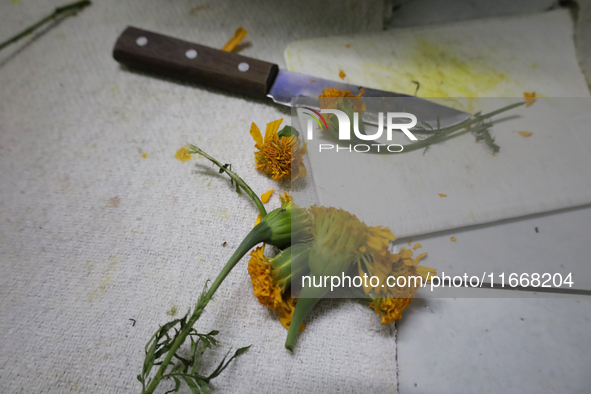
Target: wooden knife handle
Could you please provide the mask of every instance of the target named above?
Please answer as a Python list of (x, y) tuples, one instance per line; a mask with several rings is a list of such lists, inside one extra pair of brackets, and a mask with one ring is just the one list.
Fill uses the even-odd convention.
[(119, 37), (114, 47), (113, 54), (114, 59), (123, 64), (198, 83), (203, 85), (243, 94), (258, 98), (265, 98), (278, 72), (278, 66), (273, 64), (170, 37), (132, 27), (128, 27)]

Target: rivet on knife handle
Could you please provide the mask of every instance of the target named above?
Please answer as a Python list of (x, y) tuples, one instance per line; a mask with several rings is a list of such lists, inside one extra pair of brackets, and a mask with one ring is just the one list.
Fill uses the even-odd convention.
[(278, 65), (254, 59), (155, 33), (132, 27), (128, 27), (117, 40), (113, 52), (113, 56), (115, 60), (130, 67), (137, 67), (145, 70), (194, 82), (207, 86), (223, 89), (235, 93), (239, 93), (258, 98), (265, 98), (278, 72)]

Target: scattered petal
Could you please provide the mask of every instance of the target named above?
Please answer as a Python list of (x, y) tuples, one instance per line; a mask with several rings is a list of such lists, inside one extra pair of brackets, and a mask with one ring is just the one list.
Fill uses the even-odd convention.
[(458, 239), (454, 236), (453, 236), (450, 238), (452, 242), (456, 242), (457, 240)]
[(524, 92), (523, 95), (525, 99), (525, 105), (526, 107), (530, 107), (536, 100), (536, 93), (534, 92), (530, 93)]
[(247, 33), (247, 32), (244, 28), (240, 27), (235, 31), (234, 37), (233, 37), (226, 43), (222, 49), (222, 51), (231, 52), (235, 49), (238, 44), (246, 37)]
[(254, 226), (258, 225), (262, 220), (262, 215), (259, 213), (255, 221), (255, 222)]
[(345, 80), (343, 79), (347, 76), (346, 75), (344, 71), (340, 69), (339, 72), (339, 78), (343, 80)]
[(274, 191), (274, 189), (272, 189), (267, 192), (262, 194), (261, 196), (261, 200), (263, 203), (267, 203), (269, 200)]
[(189, 153), (189, 149), (186, 147), (182, 147), (176, 152), (175, 157), (177, 159), (183, 162), (185, 162), (191, 159), (191, 154)]
[(143, 153), (142, 156), (142, 158), (146, 159), (148, 155), (146, 154), (148, 153)]
[(523, 137), (529, 137), (533, 134), (532, 132), (522, 131), (518, 131), (518, 134), (522, 136)]
[(414, 250), (415, 250), (422, 247), (422, 245), (418, 243), (416, 244), (411, 248)]
[(442, 193), (438, 193), (439, 196), (442, 197), (447, 197), (447, 195)]

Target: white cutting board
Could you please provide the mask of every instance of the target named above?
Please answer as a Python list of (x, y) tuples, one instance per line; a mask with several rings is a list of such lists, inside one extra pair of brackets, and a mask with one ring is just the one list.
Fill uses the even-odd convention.
[[(513, 110), (509, 115), (520, 115), (496, 124), (492, 131), (502, 151), (493, 156), (482, 143), (476, 144), (472, 135), (467, 134), (434, 146), (424, 155), (419, 151), (406, 154), (385, 156), (331, 151), (318, 152), (318, 144), (335, 142), (324, 137), (316, 129), (314, 141), (309, 141), (309, 161), (320, 204), (339, 207), (354, 213), (369, 224), (389, 226), (398, 237), (411, 236), (591, 203), (591, 99), (586, 82), (578, 66), (572, 37), (573, 25), (568, 12), (560, 10), (531, 16), (481, 20), (427, 28), (400, 29), (367, 35), (334, 37), (294, 42), (284, 52), (289, 70), (338, 81), (339, 69), (346, 73), (345, 82), (381, 89), (413, 94), (416, 88), (413, 80), (420, 82), (419, 96), (428, 97), (451, 106), (468, 111), (492, 110), (514, 101), (525, 92), (535, 91), (540, 98), (532, 107)], [(532, 137), (524, 138), (516, 131), (532, 131)], [(299, 124), (304, 125), (307, 120), (299, 112)], [(474, 97), (470, 99), (454, 99), (454, 97)]]

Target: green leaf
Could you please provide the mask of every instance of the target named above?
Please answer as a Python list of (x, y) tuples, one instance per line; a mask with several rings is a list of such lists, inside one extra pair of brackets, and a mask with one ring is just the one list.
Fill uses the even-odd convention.
[(181, 383), (180, 379), (177, 379), (179, 378), (173, 376), (174, 382), (175, 380), (175, 385), (174, 392), (178, 392), (179, 388), (180, 390)]
[(188, 375), (181, 375), (182, 377), (189, 387), (194, 394), (201, 394), (201, 391), (193, 379), (193, 378)]
[(230, 359), (226, 362), (225, 361), (230, 351), (228, 351), (216, 369), (207, 379), (210, 380), (216, 377), (227, 368), (231, 361), (235, 358), (245, 353), (250, 347), (251, 346), (246, 346), (248, 347), (243, 347), (238, 349)]
[(199, 386), (204, 394), (211, 394), (211, 392), (207, 383), (208, 382), (206, 382), (202, 380), (197, 380), (196, 378), (196, 381)]
[(282, 130), (281, 130), (276, 134), (280, 137), (279, 138), (283, 137), (287, 137), (289, 138), (292, 134), (296, 136), (297, 137), (299, 137), (300, 133), (293, 127), (289, 126), (285, 125)]

